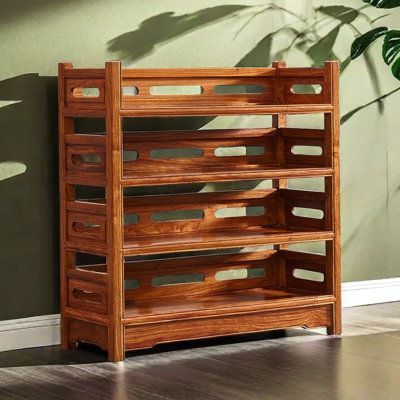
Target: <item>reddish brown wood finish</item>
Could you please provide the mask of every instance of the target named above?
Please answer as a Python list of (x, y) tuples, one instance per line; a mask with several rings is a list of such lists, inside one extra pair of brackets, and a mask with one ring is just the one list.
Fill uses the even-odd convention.
[[(124, 351), (150, 347), (160, 343), (299, 326), (326, 326), (330, 334), (341, 333), (340, 292), (340, 252), (338, 62), (326, 62), (323, 68), (287, 68), (283, 62), (275, 62), (271, 68), (244, 68), (169, 70), (152, 69), (122, 70), (119, 62), (109, 62), (104, 69), (75, 69), (68, 63), (59, 65), (60, 194), (61, 248), (61, 313), (62, 349), (73, 348), (78, 341), (94, 343), (107, 350), (111, 361), (124, 360)], [(236, 129), (185, 131), (123, 132), (121, 118), (138, 116), (237, 115), (241, 114), (273, 114), (272, 126), (255, 129)], [(243, 180), (248, 179), (272, 179), (272, 189), (203, 193), (178, 193), (166, 195), (123, 196), (124, 187)], [(324, 129), (287, 128), (287, 115), (291, 113), (324, 113)], [(324, 177), (325, 192), (315, 192), (289, 189), (288, 178)], [(101, 117), (105, 119), (106, 131), (95, 134), (77, 133), (74, 120), (79, 117)], [(236, 248), (256, 245), (270, 245), (271, 249), (227, 254), (178, 256), (180, 252)], [(290, 242), (325, 241), (325, 256), (288, 249)], [(77, 199), (75, 185), (99, 186), (105, 188), (106, 198)], [(198, 215), (168, 219), (155, 217), (161, 212), (186, 212), (194, 210)], [(157, 90), (170, 90), (172, 86), (180, 86), (179, 90), (197, 89), (199, 94), (156, 94)], [(79, 252), (105, 257), (105, 262), (79, 262)], [(320, 91), (316, 94), (296, 93), (297, 85), (318, 85)], [(157, 151), (174, 151), (196, 151), (180, 157), (157, 156)], [(226, 208), (247, 208), (235, 217), (217, 214)], [(165, 253), (177, 253), (144, 260), (123, 260), (128, 256), (146, 256)], [(244, 154), (226, 155), (218, 151), (245, 146)], [(313, 209), (323, 213), (321, 217), (311, 217), (294, 211)], [(124, 223), (125, 215), (136, 216), (136, 220)], [(313, 155), (304, 150), (309, 148), (319, 151)]]

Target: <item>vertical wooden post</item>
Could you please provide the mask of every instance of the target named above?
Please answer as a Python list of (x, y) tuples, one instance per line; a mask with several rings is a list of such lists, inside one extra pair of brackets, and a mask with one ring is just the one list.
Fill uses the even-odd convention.
[(333, 307), (333, 319), (332, 324), (328, 329), (328, 334), (339, 334), (342, 332), (341, 315), (341, 246), (340, 223), (340, 159), (339, 155), (340, 135), (339, 89), (339, 63), (330, 61), (325, 63), (326, 76), (329, 81), (328, 84), (331, 88), (331, 102), (333, 106), (333, 112), (325, 114), (325, 137), (327, 141), (325, 148), (327, 149), (326, 162), (327, 166), (332, 166), (334, 172), (333, 177), (329, 177), (325, 179), (325, 185), (327, 204), (326, 208), (328, 212), (327, 221), (327, 228), (333, 230), (334, 234), (334, 239), (326, 244), (327, 265), (328, 265), (327, 275), (330, 277), (328, 281), (328, 290), (335, 296), (336, 301)]
[(106, 190), (107, 212), (107, 243), (108, 251), (107, 255), (108, 299), (109, 303), (108, 310), (109, 321), (108, 332), (108, 353), (109, 361), (123, 361), (125, 347), (124, 342), (124, 332), (122, 321), (124, 311), (123, 258), (121, 253), (123, 240), (122, 235), (122, 205), (123, 199), (121, 182), (122, 174), (122, 139), (120, 110), (121, 106), (121, 62), (107, 62), (105, 68), (106, 123), (106, 175), (107, 181)]
[[(284, 140), (280, 134), (280, 128), (283, 128), (287, 126), (287, 114), (278, 114), (272, 116), (272, 126), (277, 128), (277, 133), (275, 149), (277, 163), (282, 166), (284, 165)], [(271, 65), (276, 68), (275, 87), (275, 103), (279, 104), (284, 93), (281, 93), (283, 86), (279, 84), (280, 74), (280, 69), (286, 66), (285, 61), (276, 61)], [(279, 284), (283, 286), (286, 284), (286, 275), (285, 262), (283, 258), (279, 255)], [(285, 224), (285, 209), (282, 197), (279, 198), (278, 213), (278, 224), (283, 225)], [(273, 179), (272, 184), (273, 188), (280, 189), (287, 188), (288, 184), (288, 179)], [(280, 245), (276, 245), (273, 247), (277, 250), (282, 250), (288, 247), (285, 243)]]
[(65, 135), (74, 132), (74, 123), (73, 118), (64, 116), (65, 96), (65, 70), (73, 68), (72, 63), (59, 63), (58, 68), (58, 102), (59, 106), (58, 111), (59, 137), (59, 189), (60, 201), (59, 205), (60, 209), (60, 296), (61, 301), (60, 308), (61, 319), (60, 317), (61, 337), (61, 347), (64, 351), (69, 347), (68, 342), (68, 328), (65, 314), (65, 310), (67, 306), (68, 290), (67, 283), (67, 269), (74, 264), (74, 254), (65, 248), (67, 223), (66, 218), (66, 210), (65, 206), (67, 201), (74, 198), (73, 186), (65, 183), (65, 168), (66, 164), (65, 155)]

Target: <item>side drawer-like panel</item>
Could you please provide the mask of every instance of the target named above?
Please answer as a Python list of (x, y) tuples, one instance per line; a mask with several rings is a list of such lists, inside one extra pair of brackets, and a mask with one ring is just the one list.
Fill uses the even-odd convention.
[(104, 79), (66, 79), (65, 84), (65, 107), (72, 109), (105, 109), (105, 84)]
[(87, 213), (73, 212), (68, 211), (67, 216), (68, 223), (67, 228), (67, 235), (68, 241), (99, 245), (104, 245), (106, 242), (106, 216)]
[(107, 289), (106, 285), (101, 285), (91, 282), (72, 279), (68, 279), (68, 307), (79, 310), (88, 310), (106, 315), (108, 306)]

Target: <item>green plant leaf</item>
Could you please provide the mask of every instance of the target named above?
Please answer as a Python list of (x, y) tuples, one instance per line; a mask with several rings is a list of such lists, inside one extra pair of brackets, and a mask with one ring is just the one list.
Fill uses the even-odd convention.
[(375, 7), (380, 8), (390, 9), (391, 8), (400, 7), (400, 0), (363, 0), (364, 3), (367, 3)]
[(322, 6), (316, 9), (316, 11), (318, 11), (322, 13), (337, 19), (344, 23), (348, 23), (352, 22), (360, 15), (359, 11), (353, 8), (344, 6)]
[(391, 70), (392, 70), (392, 74), (394, 75), (396, 79), (400, 80), (400, 56), (393, 64)]
[(386, 33), (383, 44), (382, 49), (382, 56), (387, 65), (391, 64), (396, 58), (400, 52), (400, 30), (391, 30)]
[(353, 42), (351, 48), (351, 59), (355, 59), (365, 52), (368, 47), (377, 39), (387, 33), (388, 29), (387, 27), (378, 27), (367, 32), (356, 38)]
[(342, 61), (341, 60), (340, 67), (340, 74), (342, 74), (349, 65), (351, 61), (351, 59), (349, 55), (347, 58)]

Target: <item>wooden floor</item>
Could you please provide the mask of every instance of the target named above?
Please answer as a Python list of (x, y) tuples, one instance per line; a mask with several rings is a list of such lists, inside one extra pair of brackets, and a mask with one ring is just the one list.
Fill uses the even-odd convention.
[(344, 310), (344, 334), (341, 338), (324, 336), (320, 333), (301, 330), (291, 330), (259, 335), (250, 335), (233, 338), (163, 346), (151, 351), (130, 354), (124, 363), (107, 363), (105, 354), (82, 349), (65, 353), (61, 352), (57, 346), (0, 353), (0, 399), (36, 399), (40, 400), (69, 399), (89, 400), (94, 399), (124, 399), (229, 400), (300, 400), (304, 399), (339, 400), (400, 399), (400, 302)]

